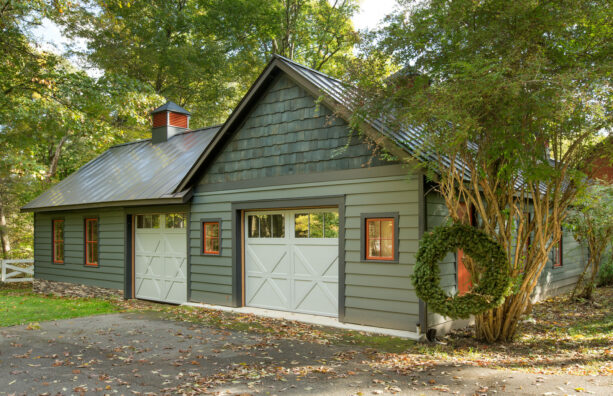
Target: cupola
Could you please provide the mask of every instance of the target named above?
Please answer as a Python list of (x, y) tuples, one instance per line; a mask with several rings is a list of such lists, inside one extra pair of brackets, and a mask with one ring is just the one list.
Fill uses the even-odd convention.
[(168, 102), (152, 111), (151, 113), (153, 121), (152, 130), (152, 144), (160, 143), (166, 141), (176, 134), (189, 130), (189, 121), (191, 113), (186, 110), (172, 101), (168, 101)]

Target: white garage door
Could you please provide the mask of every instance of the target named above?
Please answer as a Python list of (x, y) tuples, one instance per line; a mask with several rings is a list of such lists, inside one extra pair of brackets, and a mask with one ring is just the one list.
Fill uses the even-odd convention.
[(185, 214), (148, 214), (146, 215), (137, 215), (135, 221), (135, 294), (136, 298), (174, 303), (186, 303), (187, 295), (186, 223)]
[(248, 306), (330, 316), (338, 316), (338, 246), (339, 218), (337, 209), (303, 209), (260, 212), (248, 212), (245, 217), (245, 299)]

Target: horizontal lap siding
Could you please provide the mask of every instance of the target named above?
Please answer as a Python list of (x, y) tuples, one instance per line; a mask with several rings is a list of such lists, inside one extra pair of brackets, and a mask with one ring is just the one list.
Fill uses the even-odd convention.
[[(196, 193), (193, 199), (190, 230), (191, 272), (191, 298), (195, 301), (218, 304), (230, 304), (232, 300), (232, 250), (231, 203), (258, 200), (273, 200), (283, 198), (300, 198), (345, 195), (345, 322), (409, 330), (414, 330), (418, 319), (418, 302), (411, 285), (410, 277), (414, 263), (418, 237), (417, 194), (417, 177), (390, 176), (378, 178), (252, 189), (227, 193)], [(381, 212), (399, 212), (399, 263), (360, 262), (360, 217), (362, 213), (377, 213)], [(222, 218), (222, 251), (220, 257), (201, 255), (200, 218)]]
[[(90, 285), (115, 289), (123, 289), (124, 281), (125, 241), (125, 218), (123, 208), (114, 210), (102, 210), (94, 212), (63, 212), (55, 214), (40, 213), (35, 215), (35, 240), (34, 244), (35, 270), (35, 278)], [(88, 217), (99, 217), (99, 267), (85, 267), (84, 262), (84, 220)], [(65, 254), (64, 264), (53, 264), (52, 259), (52, 219), (64, 219), (64, 234)]]
[(553, 267), (553, 252), (549, 256), (550, 258), (545, 268), (541, 274), (539, 281), (534, 293), (536, 298), (544, 297), (556, 294), (567, 290), (575, 284), (583, 269), (588, 257), (588, 249), (575, 240), (571, 232), (564, 229), (563, 236), (563, 250), (562, 259), (563, 265), (560, 267)]
[[(439, 194), (435, 192), (430, 192), (426, 197), (427, 214), (426, 221), (427, 231), (431, 231), (436, 227), (447, 224), (448, 220), (448, 210), (445, 204), (443, 197)], [(440, 264), (440, 268), (441, 286), (449, 296), (455, 294), (457, 290), (457, 278), (456, 253), (448, 253)], [(428, 322), (430, 326), (437, 326), (451, 321), (451, 319), (447, 318), (428, 310)]]

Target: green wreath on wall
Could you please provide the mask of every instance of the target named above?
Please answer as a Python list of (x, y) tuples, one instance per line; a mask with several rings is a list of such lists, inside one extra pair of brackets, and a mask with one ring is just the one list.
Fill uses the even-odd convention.
[[(500, 245), (483, 232), (473, 227), (458, 222), (452, 225), (437, 227), (433, 232), (425, 234), (420, 242), (415, 269), (411, 277), (417, 295), (428, 304), (428, 307), (437, 313), (455, 319), (464, 319), (474, 315), (482, 313), (501, 304), (510, 292), (512, 283), (509, 273), (506, 254)], [(450, 252), (454, 252), (461, 248), (466, 255), (471, 258), (477, 268), (485, 270), (479, 279), (478, 284), (462, 295), (448, 296), (440, 286), (440, 273), (439, 262)]]

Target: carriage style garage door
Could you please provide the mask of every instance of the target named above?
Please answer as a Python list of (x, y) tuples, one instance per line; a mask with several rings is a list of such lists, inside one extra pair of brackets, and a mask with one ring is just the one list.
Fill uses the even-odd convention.
[(187, 299), (187, 272), (186, 222), (184, 214), (150, 214), (146, 215), (136, 215), (135, 223), (135, 298), (174, 303), (184, 303)]
[(248, 306), (330, 316), (338, 316), (338, 242), (339, 222), (338, 209), (312, 209), (247, 212), (245, 218), (245, 301)]

